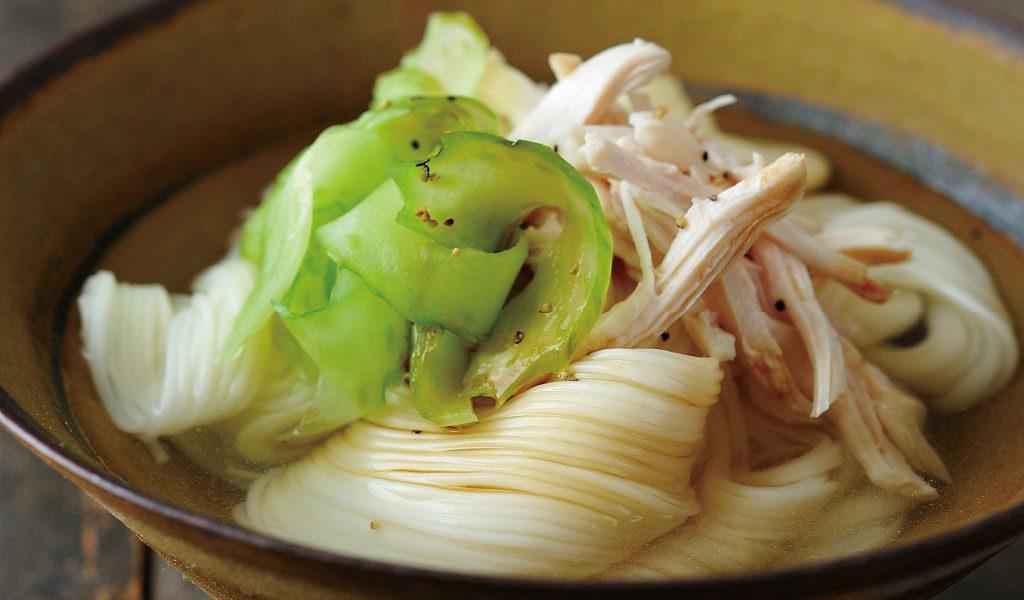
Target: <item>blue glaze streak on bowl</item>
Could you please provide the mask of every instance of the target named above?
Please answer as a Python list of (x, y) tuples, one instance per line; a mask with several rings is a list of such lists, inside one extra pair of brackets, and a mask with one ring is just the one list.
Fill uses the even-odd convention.
[(954, 30), (981, 35), (992, 39), (1005, 49), (1024, 54), (1024, 9), (1018, 0), (989, 0), (983, 3), (976, 0), (887, 0), (891, 3), (908, 12), (916, 14)]

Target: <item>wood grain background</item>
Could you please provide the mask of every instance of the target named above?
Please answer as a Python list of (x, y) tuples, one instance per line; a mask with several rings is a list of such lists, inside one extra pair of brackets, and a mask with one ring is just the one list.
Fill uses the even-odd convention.
[[(0, 436), (0, 599), (193, 600), (207, 596), (132, 536), (120, 523), (3, 432)], [(114, 15), (145, 3), (145, 0), (0, 0), (0, 81), (4, 80), (12, 71), (67, 36)], [(1024, 598), (1024, 543), (1018, 543), (939, 596), (940, 600), (963, 600), (981, 598), (995, 600)], [(1024, 19), (1024, 0), (985, 0), (993, 8)]]

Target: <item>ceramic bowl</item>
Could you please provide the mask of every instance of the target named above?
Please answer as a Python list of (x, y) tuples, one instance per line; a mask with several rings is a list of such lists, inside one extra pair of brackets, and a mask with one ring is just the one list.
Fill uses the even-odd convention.
[(820, 145), (837, 165), (834, 186), (866, 197), (897, 199), (952, 229), (990, 264), (1018, 324), (1024, 332), (1024, 201), (1024, 29), (955, 4), (912, 1), (787, 0), (774, 2), (735, 0), (457, 2), (442, 0), (403, 4), (350, 0), (211, 0), (157, 3), (74, 40), (4, 84), (0, 94), (0, 422), (35, 453), (89, 493), (200, 586), (217, 598), (457, 597), (461, 598), (615, 596), (846, 598), (915, 597), (935, 593), (1011, 542), (1024, 528), (1024, 383), (1019, 375), (1009, 390), (967, 414), (933, 424), (957, 484), (924, 513), (893, 547), (827, 562), (753, 574), (645, 584), (528, 581), (447, 574), (361, 560), (287, 544), (237, 527), (225, 513), (239, 492), (178, 459), (157, 466), (143, 445), (114, 428), (98, 402), (79, 357), (74, 299), (85, 276), (102, 265), (133, 281), (160, 281), (178, 290), (224, 251), (224, 239), (278, 168), (322, 127), (348, 120), (365, 108), (374, 75), (396, 64), (402, 50), (416, 44), (429, 10), (468, 8), (512, 63), (546, 80), (546, 54), (564, 49), (585, 55), (640, 35), (673, 51), (673, 70), (700, 90), (737, 89), (748, 112), (722, 116), (727, 125), (751, 133), (771, 134)]

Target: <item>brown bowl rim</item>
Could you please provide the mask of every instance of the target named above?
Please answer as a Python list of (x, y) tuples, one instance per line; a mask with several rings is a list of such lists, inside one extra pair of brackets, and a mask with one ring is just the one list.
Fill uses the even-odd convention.
[[(353, 557), (286, 542), (234, 524), (203, 516), (132, 488), (119, 479), (69, 455), (25, 413), (11, 395), (0, 386), (0, 424), (52, 467), (109, 495), (170, 520), (180, 522), (212, 536), (300, 560), (315, 561), (326, 566), (353, 568), (386, 576), (403, 576), (453, 585), (466, 584), (539, 592), (642, 593), (676, 592), (738, 594), (764, 592), (767, 585), (796, 593), (820, 590), (823, 579), (834, 594), (863, 587), (866, 578), (878, 583), (907, 578), (928, 568), (907, 572), (898, 567), (905, 564), (934, 565), (945, 560), (961, 569), (973, 568), (973, 562), (957, 563), (967, 556), (987, 557), (1024, 534), (1024, 502), (955, 529), (907, 543), (830, 560), (758, 572), (687, 579), (636, 582), (585, 580), (553, 580), (479, 575), (433, 570)], [(36, 93), (83, 60), (104, 53), (128, 37), (167, 22), (184, 9), (216, 0), (152, 0), (65, 39), (0, 82), (0, 130), (7, 115), (26, 104)], [(968, 24), (1024, 46), (1024, 22), (990, 9), (962, 0), (885, 0), (914, 13), (922, 7), (937, 8), (925, 17), (931, 20), (945, 20), (954, 27)], [(67, 310), (76, 290), (74, 283), (60, 303), (53, 322), (56, 345), (51, 350), (51, 376), (61, 381), (60, 349)], [(877, 565), (890, 565), (884, 577), (878, 578)], [(96, 249), (104, 248), (109, 234), (102, 237)], [(92, 261), (87, 258), (81, 266), (88, 267)], [(121, 222), (110, 234), (120, 232)], [(79, 285), (84, 276), (74, 278)]]

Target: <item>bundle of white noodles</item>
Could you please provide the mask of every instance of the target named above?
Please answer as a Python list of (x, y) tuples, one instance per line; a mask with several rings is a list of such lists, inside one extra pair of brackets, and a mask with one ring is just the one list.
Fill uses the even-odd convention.
[(427, 567), (530, 576), (583, 576), (597, 573), (639, 550), (647, 542), (676, 527), (699, 511), (689, 481), (702, 440), (708, 408), (716, 402), (722, 373), (716, 361), (657, 350), (607, 350), (572, 365), (572, 380), (544, 383), (525, 392), (506, 407), (482, 416), (479, 423), (456, 431), (425, 422), (410, 406), (407, 387), (393, 389), (388, 410), (352, 425), (299, 462), (267, 474), (253, 485), (239, 515), (241, 522), (275, 536), (359, 556)]
[[(437, 428), (414, 413), (406, 387), (390, 390), (387, 409), (341, 430), (301, 459), (260, 477), (237, 512), (242, 523), (272, 535), (352, 555), (467, 572), (540, 576), (671, 577), (755, 569), (872, 547), (896, 537), (910, 505), (933, 496), (950, 475), (923, 433), (927, 407), (902, 386), (921, 392), (940, 411), (960, 410), (1004, 386), (1016, 366), (1017, 348), (1007, 312), (982, 265), (950, 235), (897, 207), (818, 198), (791, 214), (806, 188), (826, 182), (830, 167), (820, 153), (724, 136), (709, 115), (735, 99), (726, 96), (693, 108), (676, 79), (666, 76), (668, 52), (638, 39), (583, 61), (572, 55), (553, 55), (550, 63), (559, 81), (542, 98), (526, 78), (505, 78), (512, 136), (550, 144), (594, 185), (612, 229), (617, 258), (604, 313), (566, 379), (534, 386), (464, 429)], [(248, 462), (278, 463), (306, 452), (278, 440), (297, 421), (313, 393), (299, 375), (273, 369), (267, 339), (256, 337), (236, 359), (217, 362), (227, 331), (252, 283), (252, 268), (231, 257), (198, 280), (193, 298), (172, 300), (161, 287), (117, 284), (108, 272), (89, 279), (80, 301), (85, 350), (97, 387), (117, 425), (150, 440), (211, 422)], [(705, 449), (705, 420), (723, 382), (722, 402), (711, 413), (710, 444)]]
[[(844, 489), (837, 472), (843, 463), (842, 447), (830, 437), (814, 430), (796, 429), (780, 432), (760, 432), (773, 438), (763, 448), (755, 449), (748, 446), (748, 430), (751, 439), (757, 439), (758, 433), (747, 429), (751, 424), (734, 394), (723, 394), (723, 399), (709, 421), (709, 459), (696, 483), (702, 509), (699, 515), (604, 574), (608, 578), (659, 578), (748, 571), (764, 568), (785, 553), (787, 546), (805, 533), (808, 522), (815, 519), (823, 507)], [(776, 428), (769, 422), (760, 427)]]
[(83, 349), (95, 386), (111, 418), (119, 428), (149, 441), (229, 418), (244, 410), (264, 384), (264, 375), (276, 368), (269, 362), (268, 340), (265, 334), (258, 335), (234, 358), (218, 360), (238, 312), (255, 283), (255, 267), (233, 254), (207, 270), (195, 280), (191, 297), (171, 296), (163, 286), (118, 283), (112, 273), (103, 270), (88, 278), (78, 302), (82, 320)]
[(915, 391), (928, 397), (931, 408), (944, 413), (962, 412), (1008, 384), (1018, 362), (1018, 344), (1009, 325), (1009, 316), (984, 265), (952, 234), (897, 205), (886, 202), (863, 204), (843, 195), (831, 194), (807, 199), (800, 211), (822, 224), (822, 235), (835, 238), (864, 236), (878, 231), (901, 239), (913, 251), (908, 261), (875, 267), (872, 274), (895, 291), (891, 300), (883, 304), (868, 303), (835, 284), (825, 284), (819, 292), (824, 307), (838, 329), (864, 351), (865, 356)]

